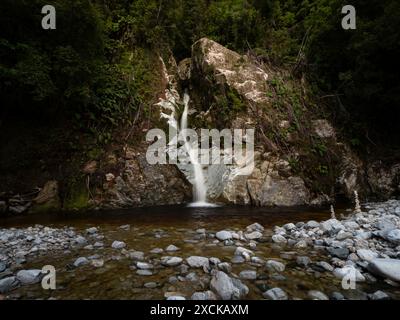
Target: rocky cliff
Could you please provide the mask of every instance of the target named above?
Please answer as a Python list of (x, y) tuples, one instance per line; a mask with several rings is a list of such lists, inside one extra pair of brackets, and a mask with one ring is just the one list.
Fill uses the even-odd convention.
[(255, 157), (255, 169), (251, 175), (245, 176), (232, 174), (238, 166), (210, 165), (203, 168), (206, 174), (209, 193), (208, 197), (215, 201), (262, 206), (279, 206), (322, 205), (332, 202), (338, 197), (351, 199), (355, 189), (364, 196), (376, 194), (386, 197), (394, 196), (399, 189), (397, 165), (386, 170), (382, 165), (364, 163), (338, 135), (328, 120), (324, 118), (324, 109), (310, 93), (305, 79), (296, 80), (286, 70), (277, 70), (258, 61), (253, 57), (236, 53), (209, 39), (203, 37), (193, 45), (191, 58), (181, 61), (177, 66), (173, 65), (168, 71), (169, 86), (167, 90), (173, 90), (177, 93), (187, 90), (191, 98), (190, 125), (194, 128), (224, 128), (237, 129), (256, 128)]
[(166, 128), (165, 116), (172, 116), (163, 106), (171, 98), (177, 109), (173, 116), (179, 121), (183, 100), (183, 93), (187, 92), (190, 96), (189, 113), (189, 127), (198, 130), (202, 128), (255, 129), (254, 161), (255, 167), (250, 175), (237, 175), (238, 170), (243, 170), (243, 163), (204, 166), (209, 201), (260, 206), (281, 206), (324, 205), (339, 199), (351, 199), (355, 189), (363, 198), (374, 196), (385, 199), (400, 194), (400, 165), (395, 161), (389, 164), (378, 161), (366, 161), (355, 154), (331, 124), (319, 99), (313, 96), (305, 79), (298, 79), (289, 72), (263, 63), (251, 55), (241, 55), (207, 38), (203, 38), (193, 44), (191, 57), (177, 63), (172, 56), (160, 58), (160, 63), (154, 66), (158, 81), (156, 101), (152, 102), (154, 112), (151, 125), (141, 130), (140, 136), (135, 137), (134, 143), (120, 143), (117, 152), (106, 152), (101, 159), (91, 159), (83, 168), (80, 176), (79, 191), (72, 201), (59, 198), (57, 182), (52, 181), (41, 191), (42, 195), (35, 193), (36, 199), (22, 199), (14, 197), (0, 199), (0, 211), (24, 212), (33, 204), (34, 209), (83, 208), (91, 207), (112, 208), (174, 204), (188, 202), (192, 199), (190, 182), (193, 178), (190, 166), (160, 165), (149, 165), (144, 157), (149, 143), (145, 141), (145, 133), (153, 127)]

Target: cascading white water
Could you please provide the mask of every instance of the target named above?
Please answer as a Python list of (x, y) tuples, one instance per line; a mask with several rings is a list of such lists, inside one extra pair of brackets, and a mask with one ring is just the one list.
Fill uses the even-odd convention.
[[(195, 144), (195, 148), (185, 139), (184, 147), (188, 153), (191, 163), (193, 167), (194, 179), (193, 187), (194, 203), (191, 204), (191, 206), (209, 206), (213, 204), (207, 203), (206, 199), (207, 191), (207, 187), (206, 185), (202, 167), (198, 160), (198, 146)], [(185, 92), (183, 99), (184, 105), (184, 109), (181, 120), (181, 127), (180, 125), (181, 132), (187, 128), (189, 103), (190, 99), (189, 95)]]

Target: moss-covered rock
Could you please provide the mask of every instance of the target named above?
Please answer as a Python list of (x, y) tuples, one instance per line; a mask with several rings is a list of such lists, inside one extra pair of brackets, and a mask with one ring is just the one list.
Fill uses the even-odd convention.
[(61, 203), (59, 195), (59, 186), (57, 181), (52, 180), (47, 182), (37, 196), (33, 201), (33, 204), (29, 211), (32, 213), (37, 213), (55, 211), (61, 209)]

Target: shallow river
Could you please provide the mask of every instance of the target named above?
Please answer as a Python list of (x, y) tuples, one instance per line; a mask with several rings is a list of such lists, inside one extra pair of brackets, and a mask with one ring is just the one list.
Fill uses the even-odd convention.
[[(15, 269), (40, 269), (45, 265), (54, 265), (57, 271), (57, 289), (53, 291), (43, 290), (39, 284), (20, 287), (9, 294), (10, 298), (23, 299), (47, 298), (66, 299), (164, 299), (169, 295), (179, 294), (189, 298), (196, 291), (208, 290), (209, 275), (200, 269), (191, 269), (187, 272), (197, 272), (194, 282), (183, 278), (188, 274), (182, 272), (181, 267), (163, 267), (158, 262), (161, 256), (176, 256), (184, 258), (194, 255), (219, 258), (222, 262), (231, 262), (236, 246), (224, 246), (223, 243), (213, 244), (214, 239), (200, 234), (195, 230), (205, 228), (207, 234), (223, 230), (244, 230), (247, 225), (257, 222), (265, 227), (266, 238), (270, 238), (268, 229), (291, 222), (329, 219), (329, 211), (296, 209), (287, 210), (242, 207), (190, 208), (183, 206), (169, 206), (115, 211), (102, 211), (82, 213), (56, 214), (41, 216), (28, 216), (12, 218), (0, 221), (0, 228), (20, 228), (38, 224), (55, 227), (73, 226), (75, 231), (84, 235), (86, 229), (93, 226), (98, 228), (99, 234), (104, 235), (104, 248), (90, 250), (75, 248), (67, 252), (60, 251), (29, 259), (26, 264)], [(300, 255), (306, 255), (314, 262), (331, 260), (323, 253), (312, 248), (297, 249), (295, 255), (292, 248), (279, 247), (268, 241), (259, 243), (253, 250), (257, 256), (265, 260), (275, 258), (286, 264), (286, 269), (278, 275), (269, 273), (264, 267), (245, 262), (232, 265), (232, 274), (238, 274), (243, 270), (257, 270), (258, 280), (242, 280), (250, 289), (247, 299), (263, 299), (262, 293), (270, 288), (280, 287), (288, 294), (290, 299), (307, 299), (308, 290), (319, 290), (329, 296), (336, 291), (349, 298), (363, 298), (366, 294), (381, 290), (390, 293), (395, 297), (400, 298), (400, 289), (389, 285), (382, 281), (372, 284), (357, 284), (357, 290), (345, 290), (341, 288), (341, 281), (335, 278), (331, 273), (298, 266), (295, 258)], [(130, 267), (135, 264), (119, 250), (111, 248), (111, 244), (114, 240), (125, 241), (127, 250), (133, 249), (144, 252), (146, 261), (156, 265), (152, 275), (145, 276), (136, 274), (136, 270)], [(104, 266), (97, 268), (91, 265), (74, 268), (69, 267), (79, 257), (88, 257), (97, 254), (104, 260)], [(152, 255), (149, 250), (156, 248), (165, 248), (172, 244), (179, 247), (180, 251)], [(130, 224), (130, 230), (123, 230), (118, 227)], [(182, 277), (177, 281), (169, 281), (171, 276)]]

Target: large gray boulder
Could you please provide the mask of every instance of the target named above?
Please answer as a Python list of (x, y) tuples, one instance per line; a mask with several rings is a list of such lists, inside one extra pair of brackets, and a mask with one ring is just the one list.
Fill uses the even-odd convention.
[(400, 282), (400, 260), (394, 259), (387, 259), (379, 258), (371, 261), (368, 265), (368, 270), (373, 274), (398, 282)]
[(18, 286), (19, 282), (15, 276), (11, 276), (0, 280), (0, 293), (6, 293), (14, 289)]
[(186, 260), (189, 266), (193, 268), (209, 268), (209, 260), (207, 257), (197, 256), (191, 256), (186, 259)]
[(17, 273), (16, 278), (24, 285), (32, 284), (40, 282), (43, 276), (42, 271), (38, 269), (34, 269), (30, 270), (21, 270)]
[(225, 273), (221, 271), (217, 271), (214, 275), (211, 280), (210, 285), (211, 290), (217, 294), (221, 299), (226, 300), (234, 300), (243, 298), (248, 292), (248, 288), (237, 279), (232, 279)]

